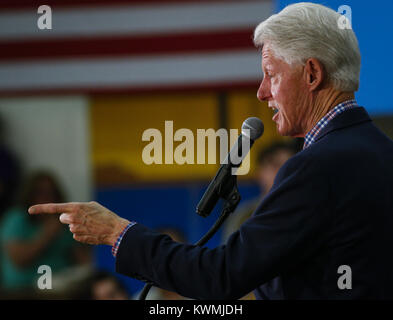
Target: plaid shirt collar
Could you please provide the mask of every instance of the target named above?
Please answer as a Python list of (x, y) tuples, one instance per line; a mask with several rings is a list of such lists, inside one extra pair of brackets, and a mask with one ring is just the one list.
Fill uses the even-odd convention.
[(351, 99), (353, 100), (348, 100), (339, 104), (327, 113), (323, 118), (319, 120), (317, 124), (307, 133), (305, 137), (303, 149), (307, 148), (308, 147), (313, 143), (315, 142), (321, 130), (326, 127), (329, 122), (339, 114), (347, 110), (358, 106), (358, 105), (355, 99)]

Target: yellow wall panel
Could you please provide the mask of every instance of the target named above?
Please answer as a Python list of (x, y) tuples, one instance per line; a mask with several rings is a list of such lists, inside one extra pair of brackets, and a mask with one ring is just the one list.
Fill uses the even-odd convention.
[[(216, 95), (212, 93), (199, 93), (191, 94), (138, 95), (129, 97), (96, 97), (91, 99), (92, 159), (97, 182), (105, 184), (109, 180), (115, 183), (127, 183), (135, 181), (153, 181), (160, 180), (173, 181), (193, 179), (206, 179), (213, 175), (217, 167), (216, 165), (203, 165), (155, 164), (147, 165), (142, 160), (142, 150), (149, 143), (142, 141), (142, 134), (146, 129), (155, 128), (162, 131), (164, 141), (165, 121), (173, 121), (173, 128), (174, 132), (179, 129), (186, 128), (192, 130), (195, 136), (198, 128), (216, 128), (217, 121), (217, 104)], [(181, 142), (174, 142), (174, 148)]]

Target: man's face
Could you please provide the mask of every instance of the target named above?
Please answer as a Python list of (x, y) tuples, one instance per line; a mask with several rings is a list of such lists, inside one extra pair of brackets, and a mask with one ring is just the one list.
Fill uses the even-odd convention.
[(263, 79), (257, 93), (258, 99), (262, 101), (268, 101), (268, 106), (277, 110), (273, 118), (276, 123), (279, 134), (284, 136), (303, 137), (306, 129), (307, 117), (309, 113), (307, 100), (308, 98), (308, 91), (304, 79), (304, 67), (299, 65), (295, 66), (291, 66), (282, 59), (275, 57), (268, 42), (264, 44), (262, 52), (262, 68), (264, 75)]

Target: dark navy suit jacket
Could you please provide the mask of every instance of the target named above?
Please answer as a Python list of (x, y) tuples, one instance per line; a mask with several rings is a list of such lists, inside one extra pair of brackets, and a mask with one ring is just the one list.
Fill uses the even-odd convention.
[[(316, 142), (287, 161), (279, 171), (272, 189), (259, 206), (253, 216), (241, 226), (240, 230), (232, 234), (225, 245), (212, 249), (177, 243), (169, 238), (139, 224), (133, 226), (126, 233), (120, 244), (116, 260), (117, 272), (142, 280), (152, 281), (156, 285), (194, 299), (237, 299), (254, 290), (257, 298), (272, 299), (366, 299), (393, 298), (393, 142), (375, 127), (364, 108), (357, 107), (348, 110), (334, 118), (321, 132)], [(339, 289), (338, 281), (342, 274), (338, 272), (341, 265), (349, 266), (351, 270), (351, 289)]]

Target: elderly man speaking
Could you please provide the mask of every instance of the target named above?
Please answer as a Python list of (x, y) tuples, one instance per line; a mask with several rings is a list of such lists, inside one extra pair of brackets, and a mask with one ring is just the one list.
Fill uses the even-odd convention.
[(255, 29), (254, 42), (261, 49), (263, 77), (257, 96), (276, 111), (273, 118), (281, 135), (305, 138), (304, 149), (286, 162), (280, 170), (271, 189), (251, 218), (242, 225), (239, 231), (232, 234), (225, 245), (212, 249), (174, 242), (170, 237), (159, 234), (140, 224), (123, 219), (97, 203), (44, 204), (30, 207), (29, 214), (60, 213), (60, 222), (69, 224), (76, 240), (92, 244), (105, 244), (113, 246), (112, 251), (116, 259), (116, 272), (154, 283), (158, 287), (177, 292), (183, 296), (198, 299), (237, 299), (253, 290), (258, 299), (393, 299), (393, 142), (375, 127), (365, 109), (357, 105), (354, 95), (359, 86), (360, 56), (356, 37), (352, 29), (341, 29), (338, 21), (341, 16), (327, 7), (310, 3), (298, 3), (288, 7), (264, 21)]

